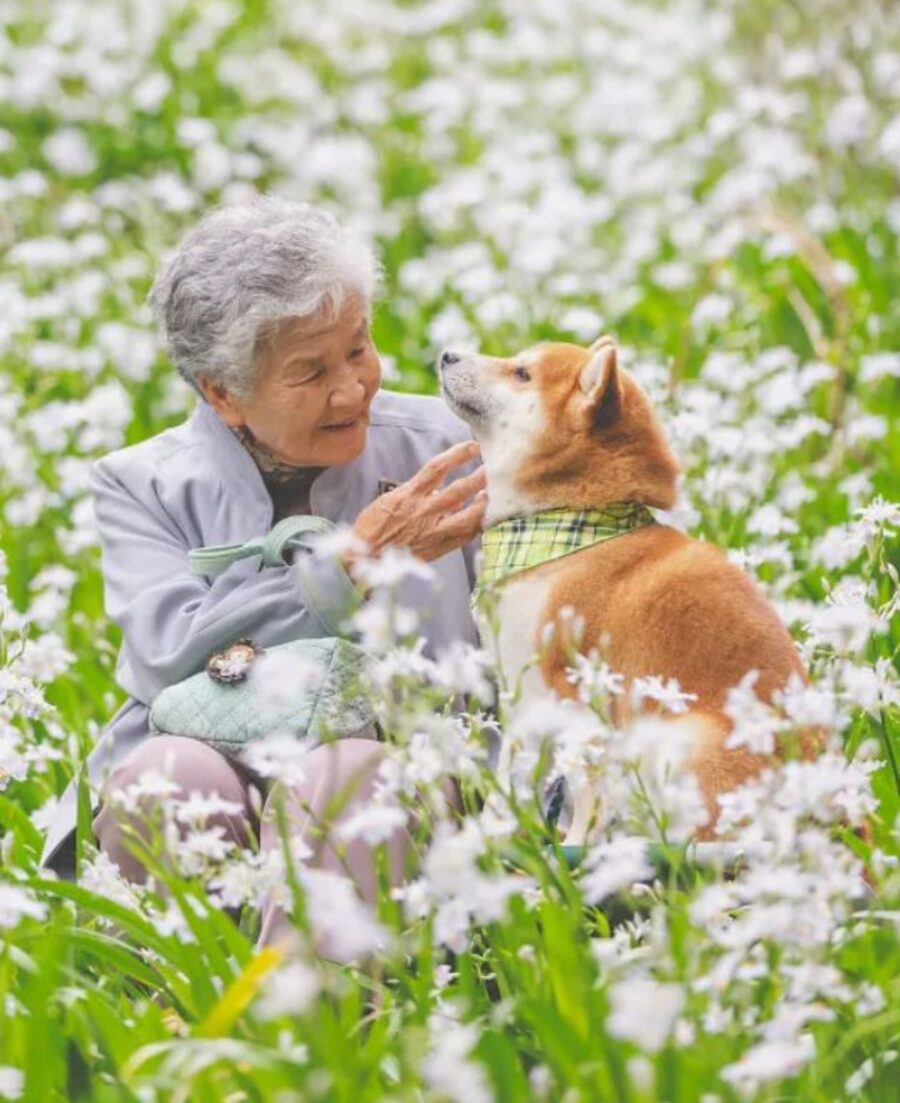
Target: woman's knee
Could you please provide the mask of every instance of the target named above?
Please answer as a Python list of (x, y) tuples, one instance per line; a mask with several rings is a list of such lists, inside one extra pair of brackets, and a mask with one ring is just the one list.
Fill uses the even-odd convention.
[[(262, 817), (263, 845), (271, 843), (275, 836), (276, 808), (280, 802), (284, 804), (289, 829), (292, 833), (309, 828), (327, 828), (352, 815), (360, 805), (373, 797), (378, 789), (380, 768), (390, 749), (384, 744), (370, 739), (346, 738), (316, 748), (304, 759), (304, 781), (292, 786), (276, 783), (270, 792)], [(457, 786), (451, 778), (445, 778), (439, 788), (441, 809), (432, 808), (439, 816), (459, 814), (463, 808)], [(417, 814), (410, 819), (410, 826), (419, 822)]]
[(195, 739), (171, 735), (161, 735), (148, 738), (134, 749), (111, 771), (105, 786), (106, 791), (122, 790), (136, 784), (148, 775), (165, 779), (173, 790), (208, 792), (220, 791), (222, 787), (233, 789), (239, 786), (238, 780), (222, 755), (209, 745)]
[(385, 746), (373, 740), (348, 738), (315, 747), (303, 760), (303, 780), (290, 785), (278, 782), (271, 789), (263, 811), (262, 820), (263, 844), (271, 842), (276, 834), (277, 807), (282, 803), (288, 818), (289, 830), (293, 833), (310, 826), (310, 822), (320, 825), (338, 820), (352, 804), (367, 798), (375, 788), (379, 768), (386, 752)]
[(116, 857), (120, 856), (124, 846), (123, 835), (132, 831), (145, 838), (154, 821), (162, 819), (162, 812), (170, 814), (191, 794), (196, 793), (203, 797), (217, 796), (234, 807), (211, 811), (204, 826), (220, 825), (230, 838), (242, 845), (248, 844), (251, 833), (250, 819), (253, 814), (244, 783), (222, 754), (198, 740), (177, 736), (161, 735), (151, 737), (130, 752), (110, 773), (101, 791), (101, 803), (92, 825), (100, 848)]

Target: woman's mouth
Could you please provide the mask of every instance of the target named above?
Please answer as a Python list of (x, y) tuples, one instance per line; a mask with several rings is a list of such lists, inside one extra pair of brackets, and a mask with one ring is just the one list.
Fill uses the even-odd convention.
[(344, 432), (354, 430), (363, 420), (363, 415), (357, 415), (356, 417), (340, 422), (333, 423), (322, 427), (324, 429), (333, 432)]

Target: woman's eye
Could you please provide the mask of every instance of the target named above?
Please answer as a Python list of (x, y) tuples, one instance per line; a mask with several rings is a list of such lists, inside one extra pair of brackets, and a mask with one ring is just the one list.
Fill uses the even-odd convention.
[(359, 359), (364, 354), (366, 350), (366, 346), (364, 345), (359, 347), (352, 350), (350, 355), (351, 359)]
[(516, 379), (521, 382), (529, 382), (531, 378), (530, 374), (526, 368), (520, 366), (515, 368), (513, 374)]

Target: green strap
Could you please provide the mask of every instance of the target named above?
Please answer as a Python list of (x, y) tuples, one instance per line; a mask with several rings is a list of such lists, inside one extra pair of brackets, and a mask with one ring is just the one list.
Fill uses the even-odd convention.
[(261, 567), (285, 566), (284, 552), (289, 545), (296, 547), (310, 546), (297, 538), (303, 533), (324, 534), (334, 531), (335, 525), (325, 518), (312, 515), (299, 515), (283, 518), (266, 535), (254, 538), (242, 544), (209, 546), (191, 549), (188, 554), (191, 572), (200, 575), (218, 575), (234, 563), (240, 560), (257, 556), (261, 558)]

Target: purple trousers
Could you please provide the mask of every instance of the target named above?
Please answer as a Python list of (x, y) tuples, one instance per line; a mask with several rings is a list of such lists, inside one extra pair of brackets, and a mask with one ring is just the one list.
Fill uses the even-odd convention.
[[(172, 799), (183, 799), (192, 793), (223, 798), (240, 806), (240, 813), (211, 813), (204, 826), (222, 826), (227, 839), (244, 848), (257, 840), (261, 849), (281, 846), (273, 808), (275, 792), (283, 794), (291, 833), (300, 836), (313, 853), (308, 864), (350, 876), (363, 900), (373, 903), (378, 886), (373, 849), (358, 837), (335, 848), (329, 834), (371, 796), (385, 747), (372, 739), (349, 738), (315, 748), (303, 761), (304, 781), (291, 787), (278, 782), (270, 787), (238, 759), (229, 758), (201, 740), (159, 734), (142, 743), (111, 772), (101, 796), (101, 805), (92, 825), (99, 846), (118, 867), (126, 879), (143, 884), (148, 872), (127, 843), (132, 830), (146, 840), (152, 801), (146, 794), (141, 798), (141, 813), (126, 811), (110, 796), (116, 790), (129, 788), (147, 770), (166, 774), (179, 789)], [(260, 944), (293, 941), (295, 932), (281, 906), (263, 902)], [(397, 828), (386, 842), (392, 884), (401, 880), (410, 839), (405, 828)], [(326, 935), (316, 948), (325, 957), (331, 957)]]

